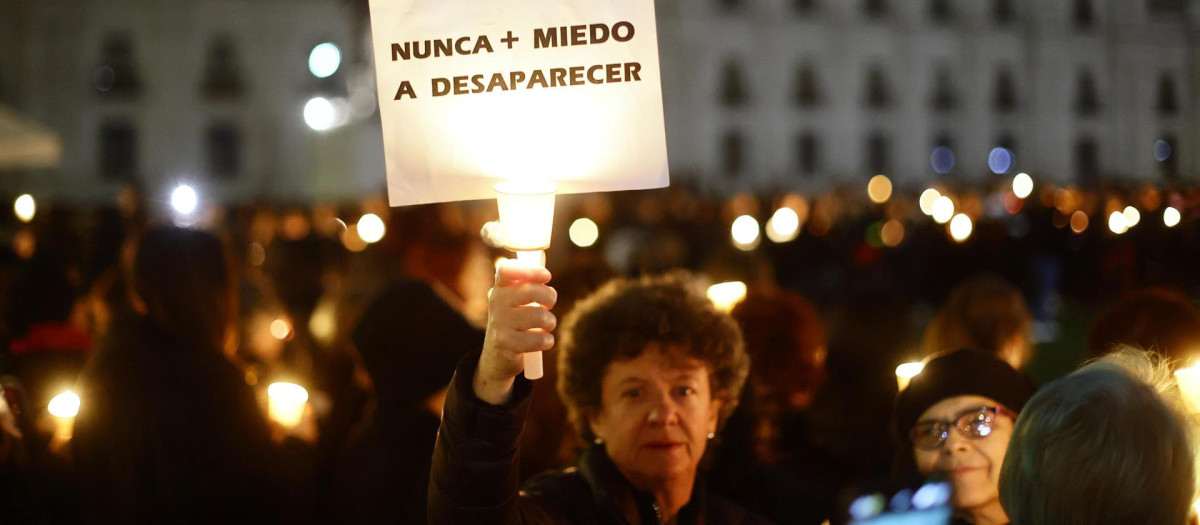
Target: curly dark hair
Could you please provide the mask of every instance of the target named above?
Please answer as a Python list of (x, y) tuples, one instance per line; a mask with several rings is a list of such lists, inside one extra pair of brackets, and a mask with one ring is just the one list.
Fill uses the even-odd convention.
[(561, 330), (558, 361), (558, 390), (580, 435), (589, 442), (594, 438), (586, 418), (601, 406), (601, 383), (610, 363), (637, 358), (652, 346), (680, 349), (683, 357), (697, 359), (707, 365), (713, 399), (722, 401), (718, 422), (722, 425), (737, 406), (740, 392), (748, 373), (750, 363), (744, 347), (740, 329), (730, 316), (715, 309), (692, 276), (684, 272), (674, 272), (663, 276), (634, 279), (619, 278), (610, 281), (590, 296), (580, 301), (566, 317)]

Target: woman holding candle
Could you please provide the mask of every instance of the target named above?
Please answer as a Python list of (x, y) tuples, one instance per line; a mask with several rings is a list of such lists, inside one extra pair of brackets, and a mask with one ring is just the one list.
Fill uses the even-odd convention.
[(1035, 389), (1024, 377), (1005, 362), (987, 353), (971, 350), (959, 350), (934, 357), (897, 397), (894, 422), (896, 435), (900, 437), (896, 466), (901, 475), (945, 476), (953, 487), (955, 515), (960, 522), (979, 524), (1004, 524), (1010, 522), (999, 501), (998, 481), (1015, 420)]
[(559, 358), (559, 388), (580, 436), (592, 443), (574, 467), (536, 477), (518, 492), (517, 447), (533, 383), (521, 377), (523, 353), (551, 349), (556, 321), (549, 311), (556, 299), (547, 270), (510, 264), (500, 267), (489, 301), (490, 317), (482, 353), (463, 359), (449, 390), (435, 453), (430, 488), (430, 521), (434, 523), (754, 523), (761, 519), (728, 502), (706, 494), (697, 470), (717, 431), (735, 406), (749, 366), (737, 326), (727, 315), (717, 312), (687, 278), (677, 276), (636, 281), (617, 279), (578, 304), (565, 323)]

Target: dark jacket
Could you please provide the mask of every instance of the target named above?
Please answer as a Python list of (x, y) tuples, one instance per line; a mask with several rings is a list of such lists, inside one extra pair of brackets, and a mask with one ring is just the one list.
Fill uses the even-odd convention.
[[(651, 524), (660, 522), (657, 506), (652, 496), (636, 489), (621, 473), (599, 446), (592, 447), (582, 455), (576, 466), (536, 477), (518, 491), (519, 437), (528, 412), (532, 383), (522, 376), (515, 379), (513, 399), (503, 406), (488, 405), (474, 395), (472, 382), (479, 355), (475, 353), (462, 359), (449, 390), (434, 453), (429, 492), (429, 523), (534, 524)], [(768, 523), (764, 520), (719, 497), (706, 494), (703, 481), (697, 479), (690, 502), (678, 513), (678, 523), (715, 525)]]
[(116, 337), (105, 344), (80, 377), (81, 406), (71, 443), (89, 521), (129, 523), (202, 522), (210, 523), (303, 521), (312, 515), (308, 509), (315, 497), (311, 488), (312, 451), (294, 439), (276, 446), (264, 415), (242, 373), (219, 352), (195, 345), (170, 334), (145, 318), (113, 329)]

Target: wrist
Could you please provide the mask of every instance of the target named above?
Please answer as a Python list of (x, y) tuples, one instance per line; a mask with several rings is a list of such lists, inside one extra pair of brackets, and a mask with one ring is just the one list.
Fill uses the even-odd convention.
[(513, 393), (515, 377), (499, 378), (486, 377), (479, 366), (475, 372), (472, 383), (475, 396), (482, 401), (491, 405), (503, 405), (511, 400)]

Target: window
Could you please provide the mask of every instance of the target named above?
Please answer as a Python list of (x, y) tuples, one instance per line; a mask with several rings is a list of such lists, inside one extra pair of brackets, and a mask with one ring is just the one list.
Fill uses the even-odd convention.
[(868, 165), (867, 167), (869, 172), (875, 174), (885, 173), (888, 171), (890, 152), (887, 138), (880, 132), (874, 132), (866, 139), (866, 144)]
[(114, 121), (103, 124), (100, 130), (99, 145), (100, 163), (99, 170), (102, 177), (109, 180), (132, 180), (137, 174), (137, 134), (131, 123), (123, 121)]
[(209, 172), (212, 177), (220, 179), (233, 179), (240, 173), (241, 163), (241, 134), (237, 127), (231, 124), (215, 124), (208, 129), (206, 140), (206, 148)]
[(810, 15), (816, 12), (818, 8), (818, 0), (793, 0), (793, 7), (795, 12), (801, 15)]
[(1178, 111), (1178, 101), (1175, 83), (1172, 75), (1168, 73), (1161, 73), (1159, 81), (1156, 106), (1159, 112), (1164, 115), (1175, 115)]
[(947, 112), (955, 110), (958, 105), (958, 99), (953, 81), (951, 68), (944, 65), (939, 65), (935, 71), (934, 86), (934, 93), (931, 101), (931, 105), (936, 111), (943, 112)]
[(810, 132), (805, 132), (796, 139), (797, 166), (800, 173), (807, 177), (815, 175), (820, 168), (819, 147), (819, 142), (816, 136)]
[(1187, 0), (1147, 0), (1147, 9), (1151, 15), (1180, 16), (1185, 15)]
[(1004, 148), (1009, 152), (1014, 163), (1017, 156), (1017, 143), (1014, 135), (1009, 132), (1002, 132), (997, 138), (995, 143), (996, 147)]
[(934, 148), (943, 147), (953, 150), (953, 141), (949, 133), (943, 131), (936, 136), (934, 140)]
[(953, 20), (954, 16), (950, 0), (930, 0), (929, 8), (931, 20), (936, 23), (941, 24), (949, 23)]
[(890, 95), (885, 75), (881, 67), (877, 66), (873, 66), (867, 73), (866, 86), (866, 104), (869, 108), (876, 109), (885, 109), (891, 105)]
[(880, 19), (887, 15), (887, 5), (885, 0), (863, 0), (863, 8), (865, 16), (870, 19)]
[(1076, 170), (1076, 182), (1085, 187), (1094, 187), (1098, 184), (1100, 175), (1097, 146), (1092, 138), (1088, 137), (1084, 137), (1077, 141), (1075, 150)]
[(211, 99), (235, 99), (241, 96), (243, 89), (243, 85), (232, 40), (226, 36), (216, 38), (210, 47), (203, 78), (202, 91), (205, 96)]
[(721, 103), (727, 107), (740, 107), (745, 105), (748, 101), (748, 97), (741, 67), (737, 62), (731, 60), (726, 62), (723, 68), (720, 90)]
[(1100, 106), (1095, 79), (1090, 70), (1085, 69), (1080, 72), (1077, 83), (1076, 110), (1082, 116), (1090, 116), (1099, 112)]
[(724, 11), (728, 12), (732, 12), (738, 9), (741, 5), (741, 0), (716, 0), (720, 8)]
[(1094, 11), (1093, 9), (1092, 0), (1074, 0), (1073, 17), (1077, 28), (1084, 29), (1091, 28), (1095, 21)]
[(994, 0), (993, 7), (993, 17), (997, 25), (1007, 25), (1013, 22), (1015, 15), (1013, 0)]
[(101, 47), (101, 63), (93, 77), (94, 86), (101, 95), (110, 97), (129, 98), (135, 97), (140, 93), (141, 87), (140, 78), (134, 57), (132, 38), (125, 32), (115, 32), (106, 36)]
[(1007, 66), (1001, 66), (996, 73), (993, 100), (993, 106), (996, 112), (1001, 113), (1012, 113), (1017, 107), (1017, 97), (1015, 83), (1010, 70)]
[(819, 104), (820, 100), (820, 89), (819, 91), (815, 70), (811, 64), (806, 63), (799, 66), (796, 77), (795, 94), (795, 100), (796, 104), (802, 107), (813, 107)]
[(743, 139), (740, 133), (736, 131), (728, 131), (722, 139), (721, 149), (722, 155), (722, 167), (727, 177), (733, 178), (739, 176), (743, 169)]

